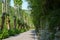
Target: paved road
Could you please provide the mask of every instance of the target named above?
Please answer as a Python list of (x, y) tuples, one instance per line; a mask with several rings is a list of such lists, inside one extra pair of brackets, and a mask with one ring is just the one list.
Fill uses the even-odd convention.
[(37, 40), (37, 36), (35, 34), (35, 30), (29, 30), (29, 31), (19, 34), (20, 35), (10, 37), (6, 39), (2, 39), (5, 40)]

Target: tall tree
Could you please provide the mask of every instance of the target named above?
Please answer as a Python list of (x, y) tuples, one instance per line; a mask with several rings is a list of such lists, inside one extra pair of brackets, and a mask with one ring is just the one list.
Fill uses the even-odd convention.
[[(27, 0), (29, 4), (30, 8), (32, 8), (32, 13), (33, 21), (35, 25), (37, 32), (40, 33), (39, 30), (42, 29), (46, 29), (53, 34), (50, 36), (52, 38), (49, 40), (53, 40), (54, 38), (54, 34), (55, 36), (57, 25), (60, 30), (60, 25), (59, 27), (60, 21), (59, 22), (60, 18), (59, 20), (60, 15), (59, 12), (60, 14), (59, 9), (60, 11), (60, 7), (59, 4), (60, 6), (60, 1), (58, 0)], [(46, 37), (45, 35), (44, 37)], [(58, 16), (57, 17), (57, 15), (58, 15)], [(40, 35), (40, 37), (41, 37), (41, 36)], [(45, 39), (44, 38), (44, 40), (45, 40)]]
[(6, 3), (7, 7), (7, 11), (6, 20), (6, 24), (9, 31), (10, 28), (10, 21), (9, 17), (10, 11), (9, 13), (10, 9), (10, 1), (12, 0), (7, 0), (7, 5)]
[(21, 7), (22, 1), (23, 0), (14, 0), (14, 7), (18, 7), (16, 8), (15, 9), (15, 17), (14, 21), (15, 19), (14, 24), (16, 29), (16, 13), (18, 9), (18, 16), (19, 14), (18, 19), (20, 17), (19, 13), (20, 14), (20, 12), (19, 12)]
[(2, 11), (3, 15), (2, 13), (2, 20), (1, 29), (2, 31), (5, 21), (6, 13), (7, 9), (6, 11), (7, 7), (6, 4), (7, 1), (6, 0), (2, 0)]

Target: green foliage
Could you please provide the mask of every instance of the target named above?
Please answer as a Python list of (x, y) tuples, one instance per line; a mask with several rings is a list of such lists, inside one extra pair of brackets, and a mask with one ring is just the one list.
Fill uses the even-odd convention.
[[(31, 12), (32, 10), (31, 14), (33, 18), (33, 22), (35, 26), (37, 31), (39, 32), (39, 30), (43, 28), (44, 25), (44, 29), (47, 27), (47, 29), (50, 30), (48, 31), (52, 33), (51, 37), (52, 39), (51, 40), (56, 36), (53, 35), (57, 32), (56, 31), (57, 26), (60, 30), (60, 21), (58, 20), (60, 20), (59, 16), (60, 18), (60, 0), (27, 0), (29, 4), (29, 7), (32, 9)], [(46, 23), (47, 22), (48, 22), (48, 26), (46, 26), (45, 27)]]
[(21, 5), (22, 4), (22, 0), (14, 0), (15, 5)]
[(9, 36), (8, 31), (9, 30), (3, 30), (2, 37), (3, 38), (7, 38)]
[(0, 39), (6, 38), (9, 37), (8, 31), (5, 27), (1, 32), (0, 35)]
[(9, 32), (9, 36), (14, 36), (15, 34), (15, 30), (14, 29), (10, 29)]
[[(12, 8), (10, 5), (10, 1), (12, 0), (7, 0), (7, 5), (6, 3), (7, 7), (7, 10), (6, 8), (7, 12), (4, 22), (5, 21), (4, 25), (3, 26), (3, 30), (0, 30), (0, 38), (1, 40), (8, 37), (12, 36), (16, 36), (15, 35), (26, 31), (29, 30), (30, 25), (29, 27), (30, 23), (31, 23), (33, 24), (31, 18), (29, 17), (31, 17), (29, 13), (28, 15), (29, 11), (25, 10), (24, 11), (20, 8), (22, 3), (22, 0), (14, 0), (15, 6), (18, 6), (16, 10), (17, 12), (16, 16), (15, 14), (15, 10), (13, 6)], [(1, 21), (2, 11), (2, 5), (1, 7), (2, 3), (1, 0), (0, 1), (0, 28), (1, 26), (1, 22), (2, 20)], [(10, 23), (10, 29), (8, 29), (6, 18), (7, 20), (7, 18), (8, 15), (8, 18), (10, 21), (9, 25)], [(16, 18), (16, 29), (14, 29), (14, 15)], [(22, 26), (24, 28), (20, 28), (19, 30), (18, 25)], [(26, 20), (28, 22), (23, 21)], [(23, 18), (23, 16), (24, 16), (24, 17)], [(20, 17), (20, 18), (19, 19), (19, 17)], [(28, 19), (29, 19), (29, 20), (28, 21)], [(30, 21), (31, 21), (31, 22), (30, 22)]]

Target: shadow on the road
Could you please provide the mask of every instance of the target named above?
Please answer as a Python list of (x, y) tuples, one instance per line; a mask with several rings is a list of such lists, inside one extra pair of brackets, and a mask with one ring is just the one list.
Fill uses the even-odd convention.
[(33, 36), (30, 38), (37, 39), (37, 36), (35, 30), (31, 31), (32, 34), (29, 34)]

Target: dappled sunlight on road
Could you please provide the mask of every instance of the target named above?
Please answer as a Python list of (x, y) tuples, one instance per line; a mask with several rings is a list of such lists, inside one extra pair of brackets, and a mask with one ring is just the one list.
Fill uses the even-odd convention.
[(37, 40), (37, 36), (36, 35), (35, 30), (29, 30), (29, 31), (22, 33), (16, 36), (7, 38), (8, 39), (2, 39), (5, 40)]

